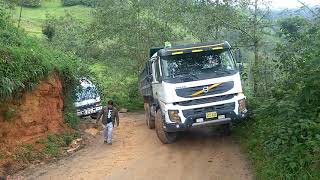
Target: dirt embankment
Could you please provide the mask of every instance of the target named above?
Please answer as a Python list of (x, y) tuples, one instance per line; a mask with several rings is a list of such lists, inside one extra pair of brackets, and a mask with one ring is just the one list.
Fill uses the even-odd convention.
[(28, 143), (33, 143), (37, 140), (45, 136), (49, 133), (56, 133), (66, 128), (63, 122), (63, 94), (61, 81), (58, 75), (53, 74), (45, 80), (41, 81), (33, 91), (27, 92), (19, 99), (16, 98), (0, 105), (0, 176), (1, 174), (1, 168), (12, 161), (12, 156), (14, 156), (14, 151), (17, 146)]

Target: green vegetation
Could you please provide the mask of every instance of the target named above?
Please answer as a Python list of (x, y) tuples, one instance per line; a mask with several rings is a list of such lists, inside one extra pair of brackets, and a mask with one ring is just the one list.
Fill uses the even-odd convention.
[[(42, 25), (46, 19), (48, 15), (51, 16), (59, 18), (59, 17), (63, 17), (67, 14), (66, 13), (70, 14), (82, 23), (87, 23), (91, 21), (92, 20), (90, 17), (91, 12), (91, 8), (81, 5), (74, 6), (70, 7), (64, 7), (62, 4), (60, 0), (52, 0), (48, 1), (42, 1), (41, 3), (41, 7), (35, 8), (22, 8), (22, 13), (20, 25), (22, 27), (30, 34), (39, 37), (43, 36), (42, 35)], [(18, 24), (19, 19), (20, 15), (20, 7), (16, 7), (13, 13), (13, 18), (16, 24)]]
[[(65, 97), (65, 105), (64, 110), (66, 121), (70, 126), (75, 127), (79, 121), (77, 117), (74, 114), (75, 110), (73, 104), (75, 87), (78, 83), (78, 77), (86, 73), (84, 66), (81, 61), (81, 60), (72, 55), (68, 55), (52, 47), (45, 43), (40, 42), (38, 39), (28, 36), (12, 24), (9, 11), (5, 9), (0, 9), (0, 75), (1, 79), (0, 90), (0, 97), (1, 101), (5, 101), (9, 98), (15, 97), (16, 98), (20, 97), (25, 90), (30, 90), (41, 80), (47, 77), (51, 73), (58, 73), (62, 79), (64, 86), (63, 88)], [(13, 115), (14, 110), (8, 108), (6, 115), (9, 119)], [(5, 7), (4, 5), (0, 7)]]
[(48, 155), (51, 157), (57, 157), (62, 155), (62, 147), (67, 147), (71, 144), (72, 140), (78, 137), (78, 134), (76, 133), (66, 133), (62, 134), (51, 134), (45, 139), (38, 142), (44, 145), (45, 145), (45, 149), (43, 150), (44, 154)]
[[(90, 14), (92, 8), (80, 6), (63, 7), (60, 1), (43, 1), (41, 8), (23, 8), (21, 26), (39, 36), (42, 31), (48, 39), (45, 46), (40, 46), (38, 40), (26, 36), (4, 18), (6, 14), (1, 11), (0, 28), (0, 68), (1, 76), (0, 93), (1, 97), (8, 97), (32, 86), (49, 72), (57, 70), (67, 77), (67, 85), (73, 78), (79, 68), (80, 58), (82, 64), (87, 65), (90, 76), (99, 86), (104, 102), (111, 98), (117, 105), (134, 110), (142, 108), (142, 101), (137, 91), (137, 76), (148, 56), (148, 49), (153, 46), (162, 46), (165, 41), (169, 41), (173, 44), (198, 41), (217, 41), (228, 40), (233, 46), (243, 49), (245, 70), (242, 74), (252, 116), (249, 121), (239, 124), (235, 135), (246, 151), (255, 169), (256, 179), (320, 179), (320, 172), (320, 103), (319, 79), (320, 35), (319, 21), (320, 13), (316, 10), (304, 7), (304, 10), (310, 12), (307, 18), (299, 16), (274, 20), (270, 15), (263, 0), (251, 1), (241, 0), (236, 3), (229, 1), (177, 1), (162, 0), (155, 3), (148, 0), (128, 0), (122, 1), (106, 0), (100, 2)], [(59, 146), (64, 142), (51, 137), (46, 143), (47, 153), (55, 155)], [(72, 113), (66, 113), (66, 121), (75, 128), (78, 120)], [(68, 112), (73, 112), (72, 97), (67, 102)], [(19, 8), (16, 8), (14, 17), (15, 24), (19, 18)], [(63, 53), (72, 54), (72, 56), (67, 56)]]
[(36, 144), (23, 144), (17, 147), (14, 152), (14, 159), (21, 162), (28, 164), (36, 160), (47, 160), (54, 157), (59, 157), (63, 156), (63, 150), (62, 148), (68, 147), (74, 139), (78, 138), (80, 134), (76, 133), (64, 133), (60, 134), (49, 134), (46, 139), (42, 139), (36, 142)]
[[(69, 90), (65, 91), (64, 108), (64, 119), (65, 123), (67, 123), (70, 127), (74, 129), (78, 129), (78, 125), (80, 124), (80, 119), (76, 114), (76, 109), (74, 105), (75, 96), (73, 88)], [(71, 86), (72, 88), (75, 86)]]
[[(26, 91), (30, 90), (36, 86), (40, 80), (47, 78), (52, 73), (58, 74), (62, 81), (63, 86), (64, 106), (65, 122), (75, 129), (80, 121), (76, 115), (74, 106), (75, 92), (79, 77), (82, 76), (88, 72), (81, 60), (71, 53), (65, 53), (55, 48), (45, 41), (29, 36), (25, 32), (14, 25), (9, 8), (2, 0), (0, 0), (0, 99), (1, 109), (4, 109), (4, 116), (6, 121), (10, 121), (16, 112), (14, 105), (9, 107), (5, 104), (9, 100), (21, 98)], [(61, 133), (63, 134), (50, 135), (40, 143), (36, 144), (24, 144), (17, 147), (14, 151), (12, 155), (16, 161), (23, 164), (28, 164), (35, 160), (44, 160), (63, 155), (63, 147), (67, 147), (71, 143), (74, 138), (78, 137), (78, 133)], [(3, 158), (9, 158), (11, 155), (7, 155)], [(2, 159), (5, 153), (1, 153)]]
[(92, 7), (96, 6), (96, 5), (98, 1), (99, 0), (61, 0), (61, 1), (64, 6), (68, 6), (83, 5)]
[(41, 0), (22, 0), (21, 5), (27, 7), (34, 7), (32, 8), (36, 7), (40, 7), (41, 5)]
[(12, 117), (14, 117), (16, 113), (16, 109), (12, 107), (7, 107), (7, 108), (4, 114), (4, 117), (6, 121), (10, 121)]
[(60, 73), (64, 77), (67, 82), (76, 77), (80, 62), (71, 56), (67, 56), (60, 52), (40, 44), (37, 40), (27, 36), (9, 23), (1, 19), (0, 24), (1, 29), (0, 32), (0, 51), (1, 52), (0, 57), (1, 61), (0, 68), (1, 83), (0, 88), (0, 96), (2, 100), (11, 96), (19, 94), (23, 90), (32, 88), (41, 79), (46, 77), (50, 73), (56, 71)]
[(34, 160), (37, 159), (39, 159), (41, 155), (41, 153), (37, 152), (35, 149), (34, 145), (30, 144), (25, 144), (20, 146), (15, 150), (14, 155), (14, 159), (20, 161), (24, 162), (25, 163), (29, 163)]
[(256, 166), (257, 174), (257, 179), (272, 179), (276, 178), (285, 179), (319, 179), (320, 175), (319, 169), (320, 161), (320, 113), (319, 109), (320, 105), (319, 77), (320, 73), (320, 63), (319, 59), (320, 51), (320, 29), (318, 25), (319, 19), (310, 20), (300, 17), (292, 17), (279, 21), (282, 42), (277, 45), (276, 53), (279, 57), (278, 62), (278, 66), (281, 71), (281, 78), (276, 85), (269, 87), (271, 91), (269, 98), (255, 97), (251, 103), (254, 108), (253, 116), (249, 123), (239, 128), (239, 136), (241, 141), (249, 151), (249, 156), (253, 161)]
[(125, 107), (132, 111), (137, 111), (143, 109), (143, 103), (142, 105), (143, 99), (137, 95), (138, 88), (137, 83), (137, 74), (129, 75), (130, 71), (123, 69), (120, 71), (126, 71), (128, 74), (124, 72), (118, 73), (119, 69), (113, 67), (119, 67), (115, 64), (94, 63), (90, 68), (91, 73), (92, 75), (92, 79), (99, 85), (99, 89), (103, 97), (104, 104), (106, 104), (109, 99), (113, 99), (116, 103), (117, 106)]

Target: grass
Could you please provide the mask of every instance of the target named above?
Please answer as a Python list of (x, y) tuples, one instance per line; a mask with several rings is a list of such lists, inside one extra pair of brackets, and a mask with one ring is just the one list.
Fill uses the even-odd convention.
[(38, 159), (41, 157), (41, 153), (37, 152), (34, 145), (32, 144), (24, 144), (19, 146), (18, 146), (14, 152), (14, 159), (18, 161), (25, 162), (23, 163), (28, 163), (28, 164), (33, 161), (33, 160)]
[(14, 117), (16, 113), (16, 109), (11, 107), (7, 107), (7, 108), (4, 114), (4, 117), (6, 121), (10, 121), (12, 117)]
[(45, 145), (45, 148), (43, 152), (47, 155), (51, 156), (52, 157), (59, 157), (61, 154), (61, 148), (66, 147), (67, 147), (71, 144), (72, 140), (78, 138), (79, 136), (79, 134), (75, 132), (73, 133), (54, 134), (49, 134), (47, 138), (40, 141), (39, 142), (44, 145)]
[[(42, 32), (42, 25), (44, 21), (45, 21), (48, 14), (55, 17), (62, 17), (66, 15), (67, 12), (77, 19), (84, 23), (89, 23), (92, 19), (91, 12), (92, 8), (80, 5), (67, 7), (62, 6), (61, 1), (59, 0), (51, 0), (49, 1), (42, 1), (42, 3), (41, 7), (37, 8), (29, 8), (23, 7), (22, 10), (22, 16), (20, 26), (25, 29), (25, 31), (29, 33), (27, 34), (33, 35), (37, 37), (43, 37)], [(12, 14), (14, 20), (17, 25), (18, 23), (20, 12), (20, 7), (16, 7)]]
[[(240, 144), (243, 151), (246, 152), (247, 156), (251, 163), (254, 174), (254, 179), (319, 179), (320, 175), (319, 141), (320, 137), (318, 134), (320, 125), (311, 119), (306, 119), (300, 120), (298, 115), (294, 114), (298, 119), (290, 117), (287, 119), (280, 118), (280, 115), (267, 109), (259, 109), (255, 106), (255, 110), (251, 117), (247, 120), (239, 123), (235, 129), (234, 136)], [(275, 103), (271, 103), (270, 108), (277, 109), (284, 109)], [(290, 106), (290, 103), (286, 103), (285, 106)], [(281, 114), (287, 114), (283, 110)], [(271, 116), (266, 115), (270, 113)]]
[[(60, 157), (63, 155), (63, 148), (67, 147), (70, 145), (72, 141), (80, 136), (78, 132), (64, 132), (66, 133), (58, 134), (50, 134), (45, 138), (37, 141), (36, 144), (23, 144), (19, 146), (14, 150), (13, 157), (16, 160), (20, 162), (26, 163), (28, 164), (36, 160), (42, 160)], [(4, 155), (0, 154), (0, 159), (4, 157)]]

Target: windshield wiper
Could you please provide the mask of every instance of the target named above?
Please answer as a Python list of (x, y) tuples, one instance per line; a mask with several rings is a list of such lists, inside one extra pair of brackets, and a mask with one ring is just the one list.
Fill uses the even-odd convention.
[(200, 78), (195, 74), (189, 73), (191, 74), (186, 74), (188, 78), (189, 77), (193, 77), (193, 79), (198, 80)]
[(217, 74), (233, 74), (231, 73), (235, 70), (230, 70), (225, 69), (221, 70), (215, 70), (213, 71)]
[(194, 74), (179, 74), (181, 75), (177, 75), (174, 77), (172, 78), (177, 78), (181, 80), (183, 82), (197, 80), (200, 78), (196, 75)]

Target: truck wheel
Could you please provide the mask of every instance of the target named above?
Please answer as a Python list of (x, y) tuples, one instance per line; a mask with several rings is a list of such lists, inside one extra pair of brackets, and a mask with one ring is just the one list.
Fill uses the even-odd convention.
[(146, 123), (149, 128), (150, 129), (154, 129), (155, 127), (155, 122), (154, 118), (151, 114), (150, 109), (150, 107), (148, 103), (144, 103), (145, 115)]
[(223, 124), (222, 127), (222, 131), (223, 135), (230, 136), (232, 131), (231, 128), (232, 128), (232, 124), (230, 123), (226, 124)]
[(98, 115), (98, 113), (95, 114), (92, 114), (90, 117), (93, 119), (97, 119)]
[(164, 131), (163, 124), (164, 120), (162, 114), (161, 115), (161, 110), (159, 109), (156, 114), (155, 121), (155, 127), (157, 135), (160, 141), (165, 144), (169, 144), (175, 142), (177, 138), (177, 133), (175, 132), (168, 132)]

